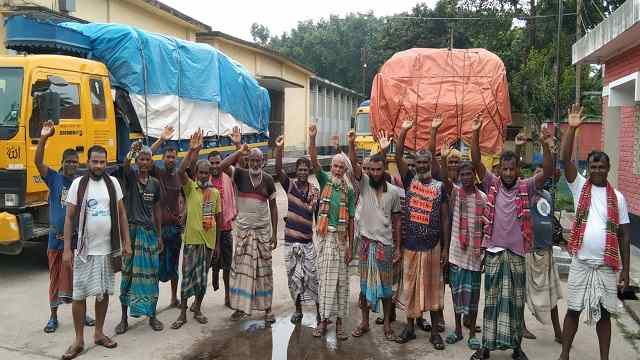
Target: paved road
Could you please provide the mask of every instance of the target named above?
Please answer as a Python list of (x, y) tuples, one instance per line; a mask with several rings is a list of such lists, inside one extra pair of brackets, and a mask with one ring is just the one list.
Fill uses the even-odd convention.
[[(294, 309), (287, 289), (282, 246), (274, 252), (275, 293), (274, 309), (279, 321), (271, 328), (265, 329), (258, 315), (248, 321), (238, 324), (228, 320), (231, 311), (223, 306), (223, 294), (210, 292), (205, 299), (204, 310), (210, 321), (208, 325), (200, 325), (191, 319), (182, 329), (175, 331), (167, 327), (179, 315), (177, 310), (167, 308), (169, 300), (169, 286), (162, 284), (158, 318), (165, 323), (166, 330), (154, 333), (143, 319), (130, 320), (131, 328), (127, 334), (113, 337), (120, 344), (115, 351), (90, 346), (81, 359), (227, 359), (388, 359), (468, 359), (471, 353), (463, 343), (454, 345), (441, 352), (435, 351), (429, 343), (427, 333), (419, 333), (417, 340), (405, 345), (384, 342), (381, 329), (377, 328), (359, 339), (351, 339), (337, 345), (333, 334), (322, 340), (312, 338), (311, 333), (314, 318), (312, 308), (308, 308), (303, 326), (295, 328), (287, 321)], [(56, 359), (62, 354), (73, 338), (73, 329), (69, 305), (60, 309), (61, 326), (56, 334), (46, 334), (42, 331), (48, 316), (47, 286), (48, 280), (45, 249), (41, 247), (28, 247), (20, 257), (0, 256), (0, 359)], [(527, 311), (528, 326), (539, 337), (536, 341), (525, 340), (524, 348), (530, 359), (556, 359), (561, 347), (554, 342), (552, 327), (538, 324)], [(615, 321), (611, 359), (638, 359), (638, 343), (626, 339), (623, 334), (637, 333), (639, 327), (624, 313)], [(574, 347), (573, 359), (589, 360), (597, 358), (597, 340), (594, 329), (581, 325)], [(358, 285), (357, 272), (353, 269), (351, 279), (351, 313), (346, 325), (349, 330), (357, 325), (359, 316), (355, 302)], [(112, 336), (120, 314), (118, 297), (112, 297), (106, 323), (106, 333)], [(286, 201), (283, 190), (279, 187), (279, 209), (286, 209)], [(445, 315), (448, 329), (453, 322), (451, 307), (447, 306)], [(492, 354), (492, 359), (510, 359), (510, 352)], [(87, 344), (91, 344), (92, 330), (86, 333)], [(402, 321), (393, 326), (397, 333), (401, 331)], [(560, 303), (560, 314), (565, 312), (564, 302)], [(447, 305), (451, 296), (446, 292)], [(401, 320), (405, 317), (399, 312)]]

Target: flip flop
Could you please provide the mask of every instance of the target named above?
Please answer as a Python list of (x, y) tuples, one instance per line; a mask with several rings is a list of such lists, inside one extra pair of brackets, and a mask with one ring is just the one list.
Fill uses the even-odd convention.
[(67, 350), (62, 356), (61, 359), (64, 360), (70, 360), (75, 358), (79, 355), (84, 351), (84, 347), (82, 346), (77, 346), (71, 345)]
[(464, 339), (465, 338), (461, 335), (456, 334), (454, 331), (450, 331), (445, 339), (446, 343), (451, 345), (456, 343)]
[(117, 335), (118, 333), (118, 335), (126, 333), (128, 329), (128, 323), (126, 322), (121, 322), (116, 326), (115, 331)]
[(201, 313), (195, 313), (194, 316), (193, 316), (196, 321), (201, 324), (207, 324), (208, 322), (208, 318), (205, 316), (200, 312)]
[(303, 317), (303, 315), (302, 313), (294, 312), (291, 317), (290, 321), (292, 322), (290, 323), (296, 324), (300, 323)]
[(44, 332), (47, 333), (51, 333), (55, 332), (58, 328), (58, 321), (54, 319), (49, 319), (44, 329)]
[(188, 321), (179, 319), (172, 323), (171, 328), (172, 329), (176, 330), (181, 328), (181, 327)]
[(396, 341), (398, 343), (403, 344), (416, 339), (416, 335), (414, 330), (412, 330), (407, 327), (405, 327), (402, 332), (399, 336)]
[(422, 318), (418, 318), (417, 320), (416, 318), (416, 326), (422, 330), (426, 332), (430, 332), (432, 328), (431, 324), (429, 324), (426, 320)]
[(94, 319), (88, 315), (85, 315), (85, 326), (90, 327), (91, 327), (95, 326), (96, 322), (95, 319)]
[(471, 356), (470, 360), (485, 360), (490, 358), (490, 357), (489, 353), (485, 350), (483, 349), (479, 349)]
[(100, 346), (110, 349), (116, 348), (118, 344), (105, 335), (102, 339), (96, 340), (95, 339), (94, 344)]
[(480, 350), (482, 345), (480, 340), (475, 337), (471, 337), (473, 338), (469, 338), (467, 342), (468, 346), (470, 349), (475, 351)]
[(158, 320), (156, 317), (149, 319), (149, 324), (151, 328), (155, 331), (161, 331), (165, 328), (164, 327), (163, 323)]
[(326, 323), (323, 325), (318, 325), (312, 332), (312, 336), (315, 337), (322, 337), (326, 334), (327, 330), (327, 326)]
[(390, 341), (395, 342), (399, 339), (398, 338), (395, 334), (393, 330), (392, 330), (388, 332), (384, 332), (384, 338), (386, 341)]
[(343, 341), (349, 339), (349, 335), (346, 334), (342, 325), (340, 327), (336, 326), (336, 338), (339, 340)]
[(442, 338), (439, 334), (435, 334), (437, 335), (431, 336), (429, 341), (434, 347), (434, 349), (439, 350), (444, 350), (445, 348), (444, 342)]
[(271, 324), (275, 323), (276, 322), (275, 315), (274, 317), (273, 313), (267, 313), (269, 314), (265, 314), (264, 319), (266, 323)]
[(238, 321), (248, 317), (250, 316), (246, 313), (242, 311), (237, 310), (232, 314), (230, 319), (233, 321)]
[(352, 331), (351, 336), (357, 338), (362, 336), (370, 331), (370, 328), (364, 328), (360, 326), (358, 326)]

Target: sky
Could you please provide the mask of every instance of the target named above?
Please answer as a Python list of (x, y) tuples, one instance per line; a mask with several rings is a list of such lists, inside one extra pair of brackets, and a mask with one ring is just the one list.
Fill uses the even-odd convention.
[(348, 13), (365, 13), (372, 10), (376, 16), (391, 15), (405, 11), (410, 11), (417, 2), (425, 2), (431, 6), (435, 5), (436, 0), (313, 0), (309, 1), (253, 0), (160, 0), (166, 4), (202, 22), (211, 26), (213, 30), (221, 31), (230, 35), (251, 41), (250, 27), (255, 21), (268, 27), (272, 35), (279, 35), (296, 27), (298, 21), (310, 19), (317, 20), (321, 18), (327, 18), (332, 14), (342, 16)]

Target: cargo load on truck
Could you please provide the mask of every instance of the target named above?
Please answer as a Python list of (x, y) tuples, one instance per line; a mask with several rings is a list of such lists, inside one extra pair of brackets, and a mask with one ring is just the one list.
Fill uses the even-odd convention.
[(415, 48), (397, 53), (385, 62), (373, 81), (370, 110), (371, 126), (373, 134), (377, 134), (381, 129), (398, 137), (403, 121), (407, 119), (414, 119), (416, 124), (407, 136), (406, 148), (414, 150), (425, 147), (429, 140), (431, 123), (435, 114), (442, 114), (444, 122), (439, 131), (437, 149), (441, 148), (442, 144), (471, 143), (471, 121), (475, 114), (482, 112), (483, 126), (480, 139), (481, 151), (485, 154), (497, 154), (502, 151), (506, 127), (512, 120), (506, 71), (503, 63), (498, 56), (484, 49), (437, 49)]

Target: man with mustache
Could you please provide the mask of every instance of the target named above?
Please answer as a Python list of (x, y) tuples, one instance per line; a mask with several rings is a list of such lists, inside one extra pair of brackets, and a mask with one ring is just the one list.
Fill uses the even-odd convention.
[(316, 262), (317, 258), (313, 238), (313, 215), (316, 208), (319, 195), (319, 189), (308, 181), (312, 163), (305, 157), (299, 158), (296, 162), (296, 180), (290, 180), (283, 169), (284, 137), (280, 136), (276, 141), (276, 172), (287, 195), (288, 201), (288, 212), (285, 221), (285, 258), (289, 290), (295, 305), (296, 310), (290, 319), (292, 323), (297, 324), (301, 322), (303, 316), (301, 304), (316, 305), (317, 313), (317, 323), (321, 321), (319, 312), (318, 293), (319, 283)]
[(197, 161), (194, 170), (194, 180), (190, 179), (186, 173), (198, 156), (203, 144), (203, 131), (199, 129), (190, 137), (190, 148), (188, 153), (181, 163), (178, 172), (181, 182), (187, 210), (187, 215), (183, 237), (184, 247), (183, 251), (180, 314), (176, 321), (171, 325), (171, 329), (180, 329), (187, 321), (188, 298), (195, 297), (191, 310), (196, 321), (201, 324), (206, 324), (208, 320), (201, 310), (201, 304), (206, 293), (208, 273), (212, 257), (212, 250), (214, 255), (219, 252), (219, 243), (221, 216), (220, 194), (211, 184), (209, 180), (210, 175), (209, 162), (203, 159)]
[[(41, 176), (49, 190), (49, 229), (47, 251), (50, 277), (49, 290), (49, 299), (51, 315), (44, 329), (45, 333), (54, 333), (58, 327), (58, 319), (57, 314), (58, 306), (64, 303), (70, 303), (72, 298), (73, 274), (63, 265), (64, 233), (64, 222), (66, 210), (65, 202), (69, 188), (76, 175), (79, 159), (77, 151), (73, 149), (66, 149), (62, 155), (62, 166), (61, 171), (55, 171), (44, 164), (44, 154), (47, 141), (56, 132), (53, 121), (48, 121), (43, 124), (40, 137), (35, 155), (35, 164)], [(96, 321), (85, 314), (85, 326), (94, 326)]]
[(107, 151), (103, 146), (95, 145), (88, 149), (88, 174), (75, 179), (69, 189), (66, 201), (67, 211), (65, 216), (63, 261), (65, 266), (73, 270), (73, 303), (72, 307), (76, 339), (61, 358), (65, 360), (76, 358), (84, 349), (84, 327), (86, 308), (86, 298), (96, 296), (95, 308), (96, 320), (94, 343), (105, 348), (115, 348), (117, 344), (105, 335), (103, 330), (110, 297), (114, 291), (115, 273), (118, 269), (118, 256), (131, 256), (131, 245), (129, 237), (129, 229), (122, 191), (117, 179), (105, 174), (107, 163)]
[(312, 333), (315, 338), (325, 336), (330, 318), (336, 317), (336, 336), (338, 340), (345, 340), (349, 338), (344, 329), (343, 320), (347, 316), (349, 291), (348, 274), (348, 266), (352, 258), (353, 230), (353, 220), (355, 213), (355, 200), (354, 191), (345, 178), (345, 174), (350, 166), (350, 162), (344, 154), (340, 153), (334, 156), (332, 160), (330, 173), (323, 171), (318, 160), (316, 145), (317, 126), (312, 123), (309, 127), (309, 153), (313, 170), (318, 180), (321, 190), (318, 221), (316, 230), (318, 238), (318, 268), (320, 277), (319, 282), (319, 298), (321, 322)]
[(571, 347), (576, 333), (581, 312), (586, 312), (588, 325), (595, 323), (600, 349), (600, 359), (604, 360), (609, 359), (609, 353), (611, 337), (611, 313), (616, 313), (619, 307), (617, 295), (618, 272), (620, 272), (619, 280), (625, 289), (629, 287), (630, 253), (630, 233), (631, 229), (625, 197), (608, 182), (608, 175), (611, 163), (607, 154), (600, 151), (592, 151), (587, 158), (588, 179), (580, 175), (571, 159), (575, 133), (584, 120), (582, 113), (583, 109), (574, 104), (569, 113), (568, 121), (569, 127), (566, 131), (561, 155), (565, 166), (565, 175), (573, 196), (576, 217), (567, 248), (572, 258), (567, 287), (567, 311), (563, 327), (563, 347), (559, 360), (568, 360)]
[(352, 164), (356, 164), (353, 169), (355, 178), (360, 182), (360, 215), (358, 231), (360, 238), (359, 260), (360, 274), (360, 286), (359, 305), (362, 312), (362, 323), (352, 331), (352, 337), (359, 337), (369, 331), (369, 307), (375, 312), (379, 312), (379, 302), (383, 303), (384, 329), (385, 339), (392, 341), (396, 340), (390, 321), (392, 308), (393, 286), (393, 264), (400, 259), (400, 249), (395, 249), (399, 243), (401, 214), (400, 197), (396, 187), (385, 180), (385, 157), (381, 154), (376, 154), (370, 157), (368, 163), (368, 174), (364, 174), (357, 162), (355, 144), (355, 133), (352, 129), (348, 134), (349, 146), (349, 153)]
[[(416, 171), (410, 171), (404, 159), (404, 142), (409, 131), (414, 125), (412, 120), (406, 120), (403, 124), (398, 140), (397, 159), (398, 167), (405, 190), (405, 215), (403, 225), (406, 229), (406, 235), (401, 241), (403, 268), (403, 277), (396, 303), (407, 312), (407, 324), (397, 341), (404, 343), (415, 339), (415, 319), (421, 316), (423, 312), (430, 311), (432, 324), (439, 324), (442, 320), (444, 289), (443, 267), (448, 259), (449, 237), (449, 220), (448, 199), (442, 183), (432, 177), (432, 153), (425, 149), (417, 149), (415, 156)], [(438, 326), (432, 326), (430, 340), (436, 350), (444, 350), (444, 342), (437, 330)]]
[(513, 151), (505, 151), (501, 154), (499, 174), (495, 175), (487, 170), (481, 161), (480, 132), (482, 126), (481, 112), (472, 119), (472, 142), (471, 147), (472, 163), (487, 195), (487, 205), (484, 212), (484, 222), (482, 247), (485, 251), (484, 261), (485, 277), (485, 304), (483, 316), (482, 347), (471, 356), (471, 360), (488, 359), (491, 351), (513, 349), (512, 358), (518, 360), (528, 359), (521, 347), (524, 324), (524, 312), (526, 281), (525, 254), (533, 248), (532, 223), (530, 209), (535, 192), (544, 186), (545, 179), (553, 175), (553, 160), (550, 149), (554, 142), (553, 136), (543, 128), (541, 139), (544, 156), (543, 172), (526, 179), (519, 179), (519, 158)]
[[(119, 170), (119, 177), (125, 190), (125, 201), (128, 217), (133, 256), (123, 258), (123, 268), (121, 282), (120, 298), (122, 311), (122, 318), (116, 329), (116, 334), (122, 334), (128, 331), (128, 311), (132, 317), (145, 316), (149, 318), (149, 325), (155, 331), (163, 331), (164, 325), (156, 317), (157, 302), (159, 295), (159, 284), (160, 254), (163, 250), (162, 230), (162, 222), (161, 191), (160, 182), (150, 174), (153, 165), (152, 150), (138, 141), (133, 144), (124, 164)], [(131, 168), (130, 163), (135, 159), (136, 168)]]

